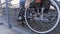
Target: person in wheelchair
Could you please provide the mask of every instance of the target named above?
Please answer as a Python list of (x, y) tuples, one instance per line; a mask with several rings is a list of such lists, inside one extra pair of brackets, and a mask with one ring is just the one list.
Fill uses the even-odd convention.
[[(22, 7), (22, 9), (21, 8), (18, 16), (19, 17), (19, 22), (20, 20), (23, 21), (22, 24), (25, 25), (26, 22), (26, 24), (31, 30), (34, 31), (35, 33), (38, 33), (38, 34), (44, 34), (44, 33), (48, 33), (50, 32), (56, 28), (59, 22), (59, 7), (57, 3), (57, 1), (51, 0), (51, 2), (49, 0), (34, 0), (32, 1), (32, 0), (26, 0), (26, 1), (23, 1), (21, 2), (20, 7)], [(25, 9), (28, 9), (28, 8), (34, 8), (34, 10), (38, 10), (36, 8), (39, 8), (41, 10), (42, 7), (44, 7), (44, 11), (43, 11), (43, 8), (40, 15), (40, 11), (37, 11), (37, 13), (35, 11), (32, 11), (31, 12), (26, 10), (26, 12), (25, 12)], [(50, 8), (51, 5), (53, 7), (53, 9), (52, 8)], [(32, 13), (32, 12), (35, 12), (35, 14)], [(22, 16), (22, 20), (20, 18)], [(24, 15), (24, 13), (26, 14)], [(28, 16), (28, 14), (30, 15)], [(51, 3), (51, 2), (53, 2)], [(43, 13), (43, 12), (45, 12)], [(24, 17), (24, 16), (26, 16)], [(29, 12), (29, 13), (28, 12)], [(48, 13), (49, 12), (49, 13)], [(30, 14), (29, 13), (30, 13)], [(25, 19), (24, 19), (25, 18)], [(25, 22), (25, 23), (24, 22)]]
[(20, 7), (22, 7), (22, 9), (20, 9), (19, 16), (22, 16), (23, 18), (24, 14), (25, 8), (34, 8), (39, 7), (40, 8), (44, 7), (45, 8), (44, 13), (47, 13), (50, 7), (50, 1), (48, 0), (23, 0), (25, 1), (20, 1)]

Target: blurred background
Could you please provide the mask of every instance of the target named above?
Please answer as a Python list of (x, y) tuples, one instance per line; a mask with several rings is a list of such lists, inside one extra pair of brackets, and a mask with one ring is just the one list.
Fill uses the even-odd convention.
[[(7, 26), (4, 25), (0, 25), (0, 34), (17, 34), (17, 33), (19, 34), (21, 33), (21, 34), (33, 34), (33, 33), (31, 33), (32, 31), (27, 28), (27, 26), (26, 27), (23, 27), (21, 26), (21, 22), (18, 22), (16, 18), (18, 16), (19, 10), (20, 9), (20, 3), (19, 2), (20, 2), (20, 0), (8, 0), (8, 11), (9, 11), (9, 16), (13, 17), (13, 18), (10, 18), (7, 20), (8, 17), (5, 16), (8, 16), (7, 12), (6, 12), (6, 0), (0, 0), (0, 16), (2, 15), (2, 17), (0, 17), (0, 23), (4, 23), (4, 24), (7, 24), (11, 22), (12, 25), (14, 25), (12, 27), (14, 26), (15, 30), (17, 30), (17, 31), (11, 30), (11, 29), (7, 28)], [(60, 27), (57, 28), (54, 32), (52, 32), (50, 34), (54, 33), (53, 34), (60, 34)], [(60, 3), (60, 0), (57, 0)], [(19, 33), (17, 31), (19, 31)], [(10, 21), (7, 21), (10, 20)], [(23, 33), (23, 32), (25, 32)], [(4, 18), (3, 18), (4, 17)], [(9, 25), (8, 25), (9, 26)], [(34, 34), (35, 34), (35, 33)]]

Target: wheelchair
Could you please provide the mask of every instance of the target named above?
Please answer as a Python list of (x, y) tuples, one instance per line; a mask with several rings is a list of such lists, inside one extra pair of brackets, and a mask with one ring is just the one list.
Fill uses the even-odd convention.
[[(37, 4), (33, 2), (31, 3), (30, 7), (28, 9), (24, 8), (24, 6), (23, 7), (20, 7), (20, 11), (18, 15), (18, 19), (19, 21), (25, 21), (25, 24), (34, 32), (36, 32), (36, 33), (47, 33), (53, 31), (57, 26), (59, 22), (59, 14), (60, 12), (59, 12), (59, 6), (57, 5), (56, 1), (53, 0), (49, 0), (50, 1), (50, 4), (47, 4), (47, 5), (46, 4), (42, 4), (42, 6), (40, 4)], [(45, 6), (46, 5), (46, 6)]]

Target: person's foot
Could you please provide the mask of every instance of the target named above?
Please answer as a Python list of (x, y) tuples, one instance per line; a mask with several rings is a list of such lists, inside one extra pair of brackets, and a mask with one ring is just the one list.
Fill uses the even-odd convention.
[(19, 16), (18, 20), (22, 20), (22, 16)]
[(22, 16), (18, 16), (18, 21), (21, 21), (23, 17)]

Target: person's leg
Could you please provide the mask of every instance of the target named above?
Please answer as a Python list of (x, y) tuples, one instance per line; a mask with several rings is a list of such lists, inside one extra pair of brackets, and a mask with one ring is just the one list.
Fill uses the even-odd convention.
[(49, 1), (44, 4), (47, 4), (43, 7), (45, 7), (44, 13), (48, 13), (50, 9), (51, 2)]
[(25, 8), (24, 9), (25, 1), (21, 1), (20, 3), (21, 13)]
[(24, 5), (25, 5), (25, 1), (20, 1), (20, 10), (19, 15), (23, 15), (25, 10)]
[(24, 18), (24, 14), (25, 10), (24, 5), (25, 5), (25, 1), (20, 1), (20, 11), (18, 17), (19, 21), (24, 19), (21, 18)]
[(20, 7), (24, 7), (25, 3), (25, 1), (20, 1)]

